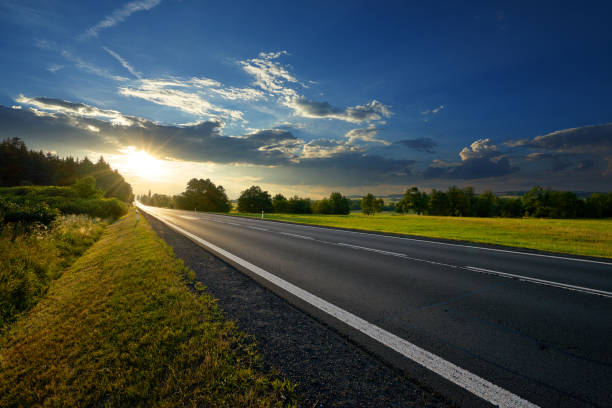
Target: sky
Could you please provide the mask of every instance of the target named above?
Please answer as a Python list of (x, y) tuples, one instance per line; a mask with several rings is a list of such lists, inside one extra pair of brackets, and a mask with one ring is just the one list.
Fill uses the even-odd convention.
[(257, 1), (207, 2), (192, 0), (148, 0), (89, 2), (61, 0), (0, 2), (0, 138), (19, 137), (31, 148), (96, 160), (101, 155), (129, 181), (136, 192), (181, 193), (190, 178), (209, 178), (226, 189), (231, 199), (253, 184), (271, 192), (320, 198), (336, 190), (348, 195), (402, 193), (408, 187), (445, 189), (452, 185), (499, 192), (527, 190), (535, 185), (573, 191), (612, 191), (612, 31), (609, 26), (611, 2), (446, 2), (412, 3), (401, 1)]

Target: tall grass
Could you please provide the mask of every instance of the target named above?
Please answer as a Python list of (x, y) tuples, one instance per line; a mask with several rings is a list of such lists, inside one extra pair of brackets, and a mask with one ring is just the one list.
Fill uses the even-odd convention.
[(14, 321), (20, 313), (30, 309), (46, 293), (51, 281), (58, 278), (66, 268), (100, 237), (107, 222), (85, 216), (68, 215), (60, 218), (51, 230), (39, 229), (31, 234), (14, 235), (10, 227), (5, 228), (0, 234), (0, 252), (2, 256), (0, 260), (0, 330), (8, 324)]

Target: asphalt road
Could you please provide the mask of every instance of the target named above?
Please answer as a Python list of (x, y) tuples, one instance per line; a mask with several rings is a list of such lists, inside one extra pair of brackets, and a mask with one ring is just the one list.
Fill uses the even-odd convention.
[[(560, 255), (526, 253), (508, 248), (490, 248), (331, 229), (184, 211), (144, 207), (147, 212), (206, 241), (255, 266), (346, 312), (348, 320), (298, 299), (289, 289), (277, 291), (289, 300), (348, 335), (357, 342), (462, 405), (469, 406), (481, 403), (491, 395), (501, 395), (497, 403), (518, 406), (612, 406), (612, 262), (582, 259)], [(426, 352), (431, 363), (425, 368), (410, 355), (412, 345)], [(378, 332), (391, 343), (402, 343), (394, 350), (377, 340)], [(367, 333), (373, 326), (376, 336)], [(276, 283), (267, 283), (273, 290)]]

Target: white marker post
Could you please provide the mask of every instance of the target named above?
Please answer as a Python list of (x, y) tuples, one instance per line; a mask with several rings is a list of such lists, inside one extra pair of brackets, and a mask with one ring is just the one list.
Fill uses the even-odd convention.
[(261, 218), (264, 219), (264, 212), (262, 209)]

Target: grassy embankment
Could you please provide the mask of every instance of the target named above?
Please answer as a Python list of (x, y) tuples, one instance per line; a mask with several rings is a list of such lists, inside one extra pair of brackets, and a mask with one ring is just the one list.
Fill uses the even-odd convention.
[(85, 215), (76, 216), (72, 215), (60, 218), (50, 231), (38, 230), (31, 234), (23, 234), (13, 237), (13, 231), (6, 226), (0, 234), (0, 252), (2, 256), (0, 260), (0, 332), (23, 312), (28, 310), (37, 303), (39, 299), (45, 295), (51, 282), (59, 277), (65, 269), (69, 266), (91, 246), (101, 235), (108, 222), (97, 219), (93, 219)]
[[(372, 216), (367, 216), (360, 213), (352, 213), (348, 215), (288, 214), (265, 214), (267, 219), (336, 227), (375, 231), (430, 237), (527, 248), (539, 250), (589, 256), (612, 257), (612, 219), (540, 219), (530, 218), (518, 219), (403, 215), (392, 213), (383, 213)], [(232, 213), (235, 215), (260, 218), (261, 214)]]
[(252, 340), (237, 330), (235, 324), (224, 319), (214, 300), (199, 288), (192, 291), (185, 285), (194, 276), (142, 219), (136, 226), (134, 214), (130, 215), (107, 227), (100, 239), (60, 277), (51, 283), (48, 293), (40, 302), (13, 324), (0, 339), (0, 406), (60, 405), (65, 406), (253, 406), (257, 407), (291, 405), (295, 400), (294, 385), (259, 372), (260, 361)]

